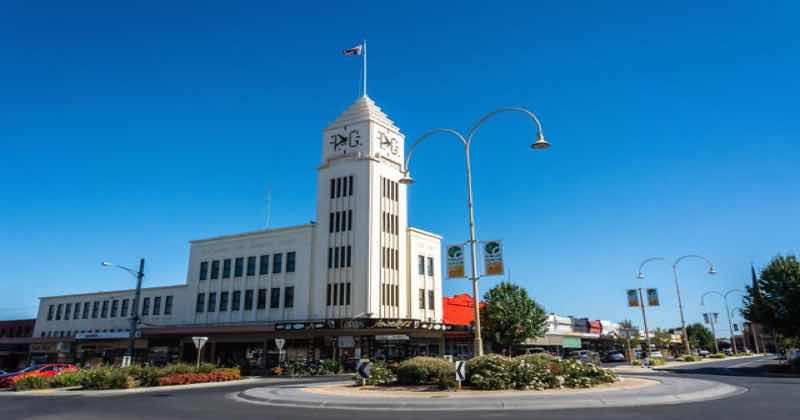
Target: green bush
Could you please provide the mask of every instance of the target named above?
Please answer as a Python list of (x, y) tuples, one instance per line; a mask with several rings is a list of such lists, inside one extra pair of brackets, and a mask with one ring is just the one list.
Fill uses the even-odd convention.
[(81, 380), (81, 385), (86, 389), (100, 390), (111, 389), (128, 389), (136, 386), (136, 381), (129, 373), (129, 369), (102, 367), (95, 368), (84, 370)]
[(678, 360), (682, 362), (696, 362), (700, 360), (700, 357), (698, 356), (688, 355), (684, 355), (678, 358)]
[[(393, 382), (394, 378), (393, 374), (386, 364), (382, 362), (375, 361), (371, 363), (371, 368), (370, 377), (365, 380), (366, 385), (378, 385), (387, 384)], [(362, 379), (357, 373), (353, 378), (356, 384), (360, 385), (362, 383)]]
[(510, 389), (514, 387), (514, 369), (516, 364), (511, 358), (495, 354), (490, 354), (473, 358), (468, 361), (466, 366), (468, 383), (477, 389), (490, 390), (495, 390)]
[(519, 356), (513, 359), (515, 366), (513, 371), (514, 375), (514, 387), (522, 389), (528, 389), (541, 390), (551, 388), (558, 388), (564, 385), (564, 377), (553, 373), (553, 368), (558, 362), (552, 356), (542, 353), (540, 354), (532, 354)]
[[(563, 383), (564, 386), (575, 388), (588, 388), (594, 385), (605, 383), (611, 383), (616, 381), (617, 377), (612, 371), (602, 368), (590, 363), (582, 363), (578, 361), (570, 360), (559, 360), (557, 366), (551, 367), (551, 372), (564, 378)], [(659, 359), (650, 359), (652, 361)]]
[(660, 366), (665, 364), (666, 362), (667, 361), (663, 358), (650, 358), (649, 361), (650, 366)]
[(722, 359), (726, 358), (726, 355), (723, 353), (714, 353), (716, 354), (712, 354), (708, 357), (718, 359)]
[(415, 357), (401, 363), (397, 370), (397, 379), (400, 384), (407, 385), (438, 385), (444, 388), (455, 387), (455, 373), (453, 364), (444, 359), (429, 357)]
[(15, 381), (14, 386), (15, 391), (23, 391), (41, 389), (46, 389), (50, 387), (50, 378), (48, 377), (37, 375), (26, 375), (20, 379)]
[(80, 386), (83, 376), (83, 371), (77, 370), (73, 371), (64, 372), (49, 378), (50, 379), (49, 384), (51, 388), (56, 388), (73, 387)]
[(320, 360), (320, 366), (319, 375), (325, 375), (338, 374), (342, 372), (343, 370), (342, 364), (337, 360), (330, 359)]

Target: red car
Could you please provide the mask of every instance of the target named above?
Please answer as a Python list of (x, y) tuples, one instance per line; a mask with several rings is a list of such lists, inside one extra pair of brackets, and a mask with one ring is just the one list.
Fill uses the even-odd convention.
[(65, 371), (78, 369), (74, 364), (56, 363), (54, 364), (45, 364), (29, 367), (19, 371), (3, 375), (0, 375), (0, 388), (10, 387), (13, 383), (13, 379), (20, 376), (31, 373), (36, 373), (43, 376), (54, 376)]

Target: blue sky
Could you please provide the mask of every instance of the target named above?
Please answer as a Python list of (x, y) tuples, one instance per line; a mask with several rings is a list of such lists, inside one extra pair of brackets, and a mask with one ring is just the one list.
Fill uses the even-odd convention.
[[(370, 96), (394, 119), (410, 140), (432, 126), (466, 129), (482, 114), (501, 106), (527, 106), (540, 116), (552, 149), (535, 153), (526, 148), (534, 136), (531, 122), (518, 115), (504, 115), (487, 124), (475, 139), (473, 157), (479, 238), (504, 240), (513, 281), (523, 284), (548, 311), (599, 319), (638, 319), (638, 313), (625, 307), (624, 289), (637, 286), (635, 269), (646, 256), (700, 253), (714, 259), (720, 274), (709, 278), (701, 263), (687, 261), (680, 271), (689, 321), (700, 320), (699, 297), (704, 290), (741, 287), (748, 280), (750, 261), (762, 266), (776, 253), (797, 252), (800, 236), (798, 183), (800, 74), (798, 8), (795, 2), (670, 2), (659, 6), (632, 2), (507, 2), (503, 7), (482, 2), (412, 2), (376, 7), (373, 2), (133, 2), (123, 5), (104, 2), (9, 2), (0, 13), (0, 179), (0, 252), (4, 266), (0, 280), (0, 319), (34, 315), (38, 296), (131, 287), (132, 279), (125, 273), (99, 267), (103, 259), (133, 266), (141, 255), (148, 258), (147, 286), (173, 284), (185, 281), (189, 240), (262, 228), (265, 217), (265, 190), (273, 189), (272, 226), (302, 224), (315, 217), (315, 166), (320, 162), (320, 131), (353, 101), (358, 93), (358, 60), (341, 56), (341, 50), (366, 37), (369, 42)], [(423, 145), (415, 156), (409, 209), (411, 224), (444, 235), (446, 242), (464, 241), (467, 233), (462, 153), (454, 141), (444, 138)], [(664, 305), (649, 312), (656, 326), (674, 326), (679, 321), (669, 267), (652, 264), (647, 286), (660, 288)], [(445, 281), (446, 293), (468, 291), (467, 281)], [(485, 278), (480, 285), (484, 291), (501, 279)]]

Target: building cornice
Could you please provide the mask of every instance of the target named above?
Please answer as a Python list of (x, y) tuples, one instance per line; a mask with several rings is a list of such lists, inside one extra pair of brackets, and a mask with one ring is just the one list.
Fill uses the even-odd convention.
[[(85, 293), (68, 294), (64, 295), (50, 296), (39, 297), (40, 300), (51, 299), (62, 299), (75, 297), (79, 297), (103, 295), (115, 294), (134, 293), (136, 289), (124, 289), (122, 290), (108, 291), (104, 291)], [(185, 284), (181, 284), (177, 285), (160, 286), (150, 287), (144, 287), (140, 290), (143, 292), (158, 290), (184, 288), (188, 286)]]
[(200, 239), (190, 241), (190, 244), (200, 244), (222, 240), (238, 239), (255, 236), (268, 236), (274, 234), (279, 234), (313, 228), (314, 224), (312, 223), (306, 223), (308, 224), (296, 225), (287, 227), (271, 229), (266, 229), (226, 235)]

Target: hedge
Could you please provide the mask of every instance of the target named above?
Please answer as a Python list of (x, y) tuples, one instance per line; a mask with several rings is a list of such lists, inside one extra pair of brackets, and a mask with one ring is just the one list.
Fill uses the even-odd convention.
[(711, 358), (719, 359), (723, 359), (727, 357), (726, 356), (724, 353), (715, 353), (708, 356)]
[(443, 388), (450, 388), (455, 386), (455, 372), (453, 364), (444, 359), (431, 357), (415, 357), (402, 362), (397, 369), (397, 379), (399, 384), (406, 385), (438, 385)]
[(470, 359), (467, 364), (467, 374), (470, 385), (478, 389), (489, 390), (518, 389), (532, 389), (539, 390), (566, 387), (590, 387), (598, 384), (614, 382), (618, 379), (611, 371), (600, 368), (593, 364), (570, 360), (557, 359), (545, 354), (528, 355), (512, 358), (493, 354)]
[(237, 380), (241, 378), (239, 368), (228, 369), (217, 369), (207, 373), (175, 373), (161, 378), (157, 381), (159, 386), (180, 385), (199, 383), (218, 382)]

